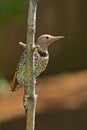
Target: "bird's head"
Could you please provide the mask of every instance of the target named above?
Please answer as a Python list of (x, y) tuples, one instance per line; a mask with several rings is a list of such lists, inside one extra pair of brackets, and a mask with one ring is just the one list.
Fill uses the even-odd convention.
[(42, 35), (37, 39), (37, 45), (38, 43), (40, 47), (44, 50), (46, 50), (49, 45), (55, 41), (61, 39), (65, 37), (63, 36), (54, 36), (46, 34)]

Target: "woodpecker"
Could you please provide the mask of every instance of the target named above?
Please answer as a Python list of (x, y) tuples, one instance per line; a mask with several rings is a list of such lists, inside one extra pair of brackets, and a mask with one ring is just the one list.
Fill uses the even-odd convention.
[[(46, 34), (42, 35), (37, 39), (34, 49), (33, 47), (34, 53), (35, 69), (35, 78), (37, 78), (46, 68), (49, 60), (49, 56), (48, 49), (49, 45), (52, 45), (50, 44), (57, 40), (64, 38), (64, 36), (54, 36)], [(27, 85), (26, 70), (26, 44), (20, 43), (20, 45), (22, 45), (25, 49), (21, 57), (20, 58), (19, 62), (16, 69), (13, 80), (11, 87), (11, 90), (12, 92), (16, 90), (17, 89), (16, 82), (16, 80), (21, 87), (22, 85), (24, 89), (23, 100), (24, 108), (25, 106), (25, 101), (26, 89)]]

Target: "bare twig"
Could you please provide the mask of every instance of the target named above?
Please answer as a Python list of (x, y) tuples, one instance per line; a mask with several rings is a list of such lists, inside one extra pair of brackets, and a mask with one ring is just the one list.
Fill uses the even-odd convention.
[(19, 46), (20, 45), (25, 48), (26, 48), (26, 44), (22, 42), (19, 42)]
[(33, 53), (32, 46), (34, 46), (35, 40), (35, 35), (36, 19), (36, 12), (37, 4), (37, 0), (29, 0), (29, 6), (28, 15), (27, 30), (27, 47), (26, 45), (27, 53), (27, 60), (26, 58), (27, 62), (26, 70), (27, 74), (26, 72), (27, 78), (27, 94), (29, 94), (30, 98), (28, 98), (28, 104), (27, 117), (26, 130), (34, 130), (35, 120), (35, 113), (36, 101), (35, 86), (35, 79), (34, 70), (35, 72), (34, 62)]

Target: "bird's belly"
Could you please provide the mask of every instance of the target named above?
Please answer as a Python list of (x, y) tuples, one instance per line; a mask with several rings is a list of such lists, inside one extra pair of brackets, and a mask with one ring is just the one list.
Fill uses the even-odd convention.
[(48, 58), (42, 58), (41, 56), (39, 60), (38, 58), (38, 62), (36, 59), (35, 64), (35, 76), (37, 77), (46, 69), (48, 62)]
[[(48, 63), (48, 59), (50, 58), (46, 57), (42, 57), (37, 54), (36, 56), (36, 53), (34, 57), (35, 65), (35, 76), (36, 78), (45, 70)], [(25, 64), (21, 65), (23, 64), (19, 64), (18, 74), (17, 75), (17, 79), (20, 85), (25, 86), (27, 86), (27, 82), (26, 71), (26, 62)]]

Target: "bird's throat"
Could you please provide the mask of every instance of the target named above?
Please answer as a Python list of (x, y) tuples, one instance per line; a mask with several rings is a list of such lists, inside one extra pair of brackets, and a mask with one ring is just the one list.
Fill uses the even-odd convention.
[(48, 55), (48, 53), (47, 52), (42, 50), (43, 49), (38, 49), (38, 53), (39, 53), (41, 57), (47, 57)]

